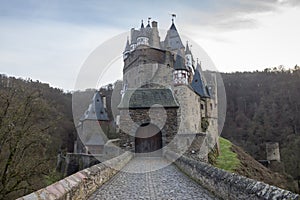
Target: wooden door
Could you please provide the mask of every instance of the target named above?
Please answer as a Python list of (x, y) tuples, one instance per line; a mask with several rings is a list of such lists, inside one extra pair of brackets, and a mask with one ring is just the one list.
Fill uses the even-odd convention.
[(156, 151), (162, 148), (162, 135), (159, 129), (155, 126), (151, 124), (148, 124), (150, 125), (140, 127), (137, 131), (136, 133), (135, 142), (135, 152), (138, 153), (147, 153), (151, 152)]

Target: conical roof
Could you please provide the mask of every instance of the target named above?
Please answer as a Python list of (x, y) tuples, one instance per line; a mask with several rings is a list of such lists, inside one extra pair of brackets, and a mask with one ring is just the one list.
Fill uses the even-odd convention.
[(170, 28), (167, 32), (166, 39), (165, 37), (164, 45), (166, 49), (170, 48), (170, 50), (173, 50), (180, 49), (184, 48), (184, 46), (182, 42), (178, 32), (174, 23), (173, 21), (172, 24)]
[(192, 55), (191, 51), (189, 47), (188, 42), (187, 42), (185, 51), (185, 55), (189, 55), (188, 54)]
[(144, 24), (142, 19), (141, 24), (141, 29), (144, 28)]
[(174, 69), (177, 70), (187, 70), (187, 67), (186, 67), (184, 58), (180, 50), (178, 50), (176, 55), (176, 59), (174, 65)]
[(107, 121), (109, 120), (108, 117), (107, 113), (102, 102), (101, 96), (100, 96), (99, 92), (96, 92), (93, 97), (92, 101), (88, 108), (85, 112), (83, 116), (81, 117), (80, 121), (89, 120)]
[(210, 94), (208, 88), (205, 83), (205, 79), (202, 75), (203, 73), (201, 67), (201, 66), (198, 62), (197, 64), (197, 68), (196, 68), (194, 76), (192, 81), (191, 86), (196, 93), (200, 96), (204, 98), (210, 98)]
[(130, 51), (130, 47), (129, 40), (127, 37), (127, 40), (124, 52), (126, 52)]

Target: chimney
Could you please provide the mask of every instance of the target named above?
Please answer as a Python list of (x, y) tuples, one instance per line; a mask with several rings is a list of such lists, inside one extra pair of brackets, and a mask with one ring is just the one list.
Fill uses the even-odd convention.
[(152, 27), (156, 27), (157, 29), (157, 22), (156, 21), (152, 21)]

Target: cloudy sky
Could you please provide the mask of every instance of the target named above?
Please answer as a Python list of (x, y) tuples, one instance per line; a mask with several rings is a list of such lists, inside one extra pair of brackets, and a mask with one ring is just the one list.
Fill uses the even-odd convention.
[[(169, 28), (171, 21), (170, 13), (177, 13), (176, 25), (179, 32), (190, 37), (207, 52), (220, 72), (264, 70), (264, 68), (282, 65), (291, 68), (300, 63), (300, 0), (200, 0), (181, 1), (177, 0), (167, 1), (106, 1), (90, 0), (86, 1), (72, 0), (0, 0), (0, 73), (25, 78), (32, 78), (66, 90), (72, 90), (81, 67), (89, 55), (101, 44), (114, 36), (129, 30), (133, 27), (139, 28), (141, 18), (145, 21), (150, 17), (159, 22), (159, 27), (165, 29)], [(120, 65), (120, 72), (113, 74), (111, 80), (120, 79), (122, 67)]]

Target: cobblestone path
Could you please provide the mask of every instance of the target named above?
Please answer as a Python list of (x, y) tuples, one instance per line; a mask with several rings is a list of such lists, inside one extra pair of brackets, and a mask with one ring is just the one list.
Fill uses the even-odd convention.
[[(169, 163), (161, 158), (145, 158), (137, 157), (132, 160), (124, 167), (124, 172), (123, 170), (118, 173), (110, 180), (100, 187), (89, 199), (90, 200), (96, 199), (97, 200), (131, 200), (136, 199), (153, 200), (160, 199), (168, 200), (181, 199), (179, 200), (188, 199), (198, 199), (196, 200), (205, 199), (218, 199), (206, 190), (181, 172), (172, 164), (155, 171), (150, 170), (158, 166), (164, 167)], [(142, 171), (147, 173), (131, 173), (127, 171), (137, 172)]]

